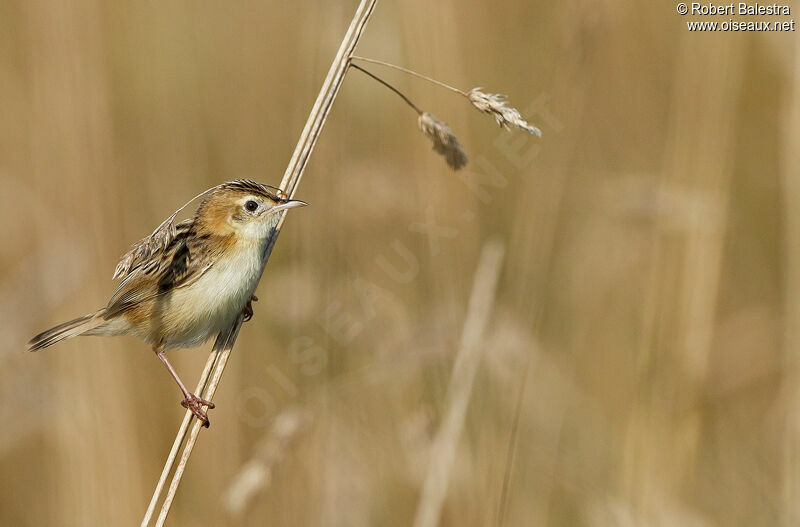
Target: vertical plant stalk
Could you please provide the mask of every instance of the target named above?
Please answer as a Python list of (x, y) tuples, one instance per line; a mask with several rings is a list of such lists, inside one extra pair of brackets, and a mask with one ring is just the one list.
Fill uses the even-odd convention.
[(522, 371), (522, 379), (517, 392), (517, 397), (515, 405), (514, 415), (507, 448), (503, 479), (498, 507), (496, 526), (500, 527), (504, 526), (506, 510), (511, 481), (511, 477), (515, 459), (518, 436), (519, 424), (524, 400), (531, 360), (531, 352), (529, 351), (525, 360), (525, 364)]
[[(629, 512), (632, 524), (651, 524), (662, 514), (663, 504), (679, 500), (688, 485), (695, 481), (695, 472), (700, 465), (704, 436), (699, 433), (708, 415), (704, 399), (710, 378), (714, 335), (718, 325), (721, 280), (725, 271), (725, 246), (730, 223), (728, 209), (731, 198), (732, 159), (736, 150), (736, 117), (730, 110), (740, 100), (743, 83), (743, 42), (735, 39), (714, 41), (705, 48), (703, 58), (693, 51), (694, 43), (689, 35), (683, 35), (676, 56), (680, 57), (672, 81), (672, 99), (657, 198), (665, 208), (658, 212), (649, 234), (646, 275), (636, 357), (635, 384), (621, 447), (619, 498)], [(713, 97), (694, 97), (700, 77), (704, 87)], [(665, 395), (679, 392), (680, 398)], [(669, 371), (662, 364), (671, 364)]]
[(781, 176), (782, 185), (784, 233), (783, 246), (785, 273), (783, 316), (783, 397), (785, 425), (782, 448), (782, 456), (780, 524), (785, 526), (796, 525), (800, 517), (800, 471), (797, 466), (800, 461), (800, 155), (797, 151), (797, 142), (800, 138), (800, 73), (797, 68), (800, 64), (800, 42), (795, 43), (795, 63), (791, 93), (787, 97), (784, 112), (782, 155), (783, 165)]
[[(349, 61), (377, 4), (377, 0), (361, 0), (313, 107), (281, 182), (280, 187), (290, 199), (294, 196), (307, 164), (347, 72)], [(166, 481), (191, 424), (191, 430), (174, 473), (155, 525), (163, 526), (202, 425), (188, 410), (179, 429), (150, 503), (141, 524), (142, 527), (148, 526)], [(219, 336), (203, 370), (196, 394), (208, 400), (212, 400), (243, 321), (241, 314), (227, 331)], [(282, 211), (279, 222), (268, 243), (265, 260), (269, 258), (288, 211)]]
[(481, 357), (481, 347), (485, 331), (494, 302), (495, 294), (504, 254), (504, 245), (499, 240), (491, 240), (484, 243), (475, 275), (466, 316), (446, 398), (446, 413), (434, 439), (430, 454), (430, 465), (424, 482), (413, 527), (435, 527), (438, 522), (448, 486), (449, 477), (462, 431), (474, 380)]

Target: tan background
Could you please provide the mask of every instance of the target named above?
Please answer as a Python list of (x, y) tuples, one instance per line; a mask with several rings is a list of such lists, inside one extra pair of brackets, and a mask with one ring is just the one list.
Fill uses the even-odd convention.
[[(388, 70), (372, 67), (454, 128), (472, 161), (462, 173), (452, 174), (416, 129), (415, 116), (400, 100), (356, 71), (348, 77), (297, 195), (312, 206), (291, 213), (258, 292), (255, 318), (245, 326), (222, 382), (210, 431), (203, 432), (171, 515), (171, 525), (410, 526), (417, 507), (432, 439), (446, 410), (445, 395), (480, 247), (493, 234), (507, 242), (505, 264), (442, 515), (446, 525), (587, 525), (797, 525), (800, 521), (800, 181), (800, 85), (796, 34), (690, 33), (670, 1), (382, 1), (358, 52), (400, 63), (462, 87), (504, 92), (545, 132), (542, 140), (504, 132), (457, 96)], [(0, 0), (0, 220), (5, 227), (0, 263), (0, 525), (138, 525), (182, 414), (177, 388), (145, 344), (131, 339), (75, 339), (33, 356), (23, 352), (25, 340), (40, 330), (103, 305), (114, 288), (110, 276), (118, 256), (189, 197), (224, 180), (246, 177), (277, 184), (356, 2), (193, 1), (143, 2)], [(244, 464), (255, 457), (271, 474), (236, 514), (225, 501)], [(209, 346), (170, 354), (184, 378), (194, 386)], [(478, 195), (464, 182), (489, 175), (491, 182)]]

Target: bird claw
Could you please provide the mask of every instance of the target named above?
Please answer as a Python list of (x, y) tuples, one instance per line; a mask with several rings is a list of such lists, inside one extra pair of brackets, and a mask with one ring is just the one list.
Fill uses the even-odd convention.
[(203, 407), (206, 406), (210, 409), (214, 409), (215, 405), (214, 403), (198, 397), (193, 394), (189, 393), (181, 403), (183, 407), (188, 409), (195, 415), (205, 428), (209, 428), (210, 424), (207, 414)]
[(242, 312), (244, 316), (243, 322), (246, 322), (252, 319), (254, 312), (252, 306), (252, 302), (259, 300), (255, 295), (252, 295), (250, 301), (249, 299)]

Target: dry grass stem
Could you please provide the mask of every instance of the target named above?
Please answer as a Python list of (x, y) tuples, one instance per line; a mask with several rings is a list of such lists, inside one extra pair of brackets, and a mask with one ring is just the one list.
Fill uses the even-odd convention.
[(352, 59), (384, 66), (397, 70), (416, 77), (464, 96), (468, 98), (468, 93), (464, 91), (440, 81), (406, 68), (387, 62), (375, 59), (358, 56), (353, 56)]
[(376, 75), (361, 67), (351, 62), (350, 66), (364, 73), (381, 84), (388, 88), (400, 97), (412, 108), (418, 113), (418, 125), (424, 134), (432, 140), (434, 150), (445, 157), (447, 164), (454, 170), (458, 170), (467, 164), (467, 157), (461, 148), (459, 141), (447, 124), (437, 119), (432, 115), (422, 110), (404, 94), (392, 85)]
[(445, 157), (446, 163), (454, 170), (458, 170), (467, 164), (467, 157), (458, 140), (447, 124), (437, 119), (431, 114), (426, 112), (421, 112), (418, 118), (418, 125), (420, 129), (433, 143), (433, 150)]
[(487, 93), (482, 92), (480, 88), (474, 88), (468, 92), (414, 71), (397, 65), (380, 60), (357, 56), (352, 56), (353, 59), (380, 65), (395, 69), (419, 78), (459, 94), (467, 98), (475, 108), (494, 117), (497, 123), (503, 128), (507, 130), (514, 128), (527, 132), (538, 137), (542, 136), (541, 130), (527, 122), (516, 108), (508, 106), (505, 100), (507, 95)]
[[(154, 512), (155, 508), (176, 458), (194, 416), (191, 411), (187, 411), (185, 414), (168, 456), (148, 507), (141, 523), (141, 527), (146, 527), (149, 523)], [(213, 352), (207, 361), (201, 374), (200, 380), (194, 393), (199, 394), (203, 392), (206, 382), (216, 359), (217, 354)]]
[(484, 243), (476, 270), (459, 346), (446, 395), (446, 408), (442, 423), (434, 439), (430, 454), (430, 463), (423, 486), (413, 527), (433, 527), (437, 525), (447, 490), (449, 478), (463, 426), (475, 376), (481, 359), (481, 346), (485, 331), (494, 302), (496, 288), (503, 262), (504, 246), (499, 240), (491, 240)]
[[(377, 4), (377, 0), (362, 0), (359, 5), (326, 77), (280, 184), (280, 188), (284, 195), (290, 198), (294, 196), (309, 159), (346, 74), (349, 60)], [(208, 359), (199, 383), (205, 390), (198, 390), (196, 394), (211, 401), (244, 320), (241, 314), (228, 330), (220, 334)], [(163, 526), (202, 425), (200, 421), (194, 419), (193, 424), (160, 511), (156, 526)], [(174, 445), (180, 445), (186, 437), (189, 422), (194, 418), (188, 410), (184, 422), (179, 429), (175, 441), (141, 525), (147, 527), (168, 475), (174, 463), (177, 450)], [(270, 239), (263, 258), (268, 259), (279, 234), (288, 211), (284, 210), (274, 233)]]
[(388, 88), (400, 97), (412, 108), (419, 114), (421, 114), (424, 112), (404, 94), (392, 85), (376, 75), (365, 69), (351, 62), (350, 67), (354, 68), (362, 72), (383, 85)]
[(541, 131), (536, 127), (528, 123), (522, 116), (518, 110), (507, 105), (505, 101), (506, 96), (501, 94), (482, 93), (481, 88), (474, 88), (468, 93), (468, 98), (475, 108), (494, 117), (497, 123), (503, 128), (508, 130), (515, 128), (529, 133), (538, 137), (542, 136)]
[(505, 517), (511, 480), (512, 470), (514, 465), (520, 420), (522, 414), (522, 410), (529, 372), (532, 353), (528, 352), (522, 372), (522, 379), (517, 394), (512, 425), (509, 436), (502, 484), (498, 507), (497, 522), (497, 527), (503, 527), (505, 523)]
[[(202, 397), (208, 400), (212, 400), (244, 319), (241, 313), (230, 328), (218, 336), (203, 372), (211, 371), (209, 380), (206, 376), (201, 376), (201, 384), (206, 385)], [(190, 432), (163, 503), (158, 517), (155, 526), (162, 527), (169, 512), (190, 456), (200, 431), (204, 424), (200, 421), (194, 418)], [(185, 436), (186, 432), (182, 425), (177, 436)], [(190, 420), (195, 416), (190, 415)]]

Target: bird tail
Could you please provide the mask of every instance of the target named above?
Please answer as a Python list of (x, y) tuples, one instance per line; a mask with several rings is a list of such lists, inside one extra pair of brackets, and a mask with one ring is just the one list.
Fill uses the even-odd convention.
[(36, 351), (54, 344), (60, 341), (74, 337), (86, 334), (99, 327), (107, 322), (103, 317), (104, 309), (100, 311), (83, 316), (58, 325), (35, 336), (28, 343), (28, 351)]

